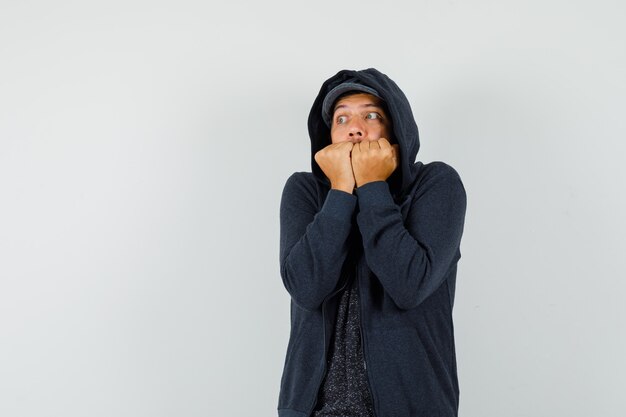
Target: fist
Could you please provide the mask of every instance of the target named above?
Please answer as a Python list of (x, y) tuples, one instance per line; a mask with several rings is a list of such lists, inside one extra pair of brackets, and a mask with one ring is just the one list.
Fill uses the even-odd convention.
[(337, 188), (342, 189), (347, 192), (351, 193), (355, 185), (355, 180), (352, 168), (351, 159), (351, 154), (353, 147), (353, 142), (341, 142), (331, 144), (318, 151), (313, 157), (331, 183), (332, 188)]
[(352, 158), (352, 165), (357, 188), (369, 182), (384, 180), (388, 178), (399, 165), (399, 148), (397, 144), (391, 145), (389, 141), (385, 138), (381, 138), (377, 140), (365, 141), (355, 144), (351, 152)]

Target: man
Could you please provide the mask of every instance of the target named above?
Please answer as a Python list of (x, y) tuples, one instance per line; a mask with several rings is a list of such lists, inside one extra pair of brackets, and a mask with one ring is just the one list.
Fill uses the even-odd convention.
[(280, 272), (283, 283), (291, 297), (291, 330), (282, 376), (277, 410), (280, 417), (370, 416), (379, 417), (452, 417), (458, 414), (459, 393), (452, 317), (457, 269), (466, 208), (466, 192), (455, 168), (440, 161), (424, 164), (415, 160), (419, 147), (418, 131), (407, 98), (391, 79), (374, 68), (361, 71), (343, 70), (324, 82), (310, 112), (308, 123), (312, 154), (311, 160), (312, 172), (295, 172), (286, 181), (280, 204)]

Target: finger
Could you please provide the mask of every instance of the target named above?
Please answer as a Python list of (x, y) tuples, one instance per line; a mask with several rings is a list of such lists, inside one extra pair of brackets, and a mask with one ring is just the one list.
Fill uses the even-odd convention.
[(381, 138), (377, 141), (381, 149), (387, 149), (391, 148), (391, 145), (389, 141), (385, 138)]
[(380, 146), (378, 140), (370, 140), (368, 144), (370, 149), (375, 150), (380, 149)]
[(350, 148), (352, 147), (352, 143), (348, 141), (349, 142), (342, 142), (337, 144), (338, 147), (345, 148)]
[(400, 163), (400, 156), (399, 147), (396, 143), (396, 145), (392, 145), (393, 155), (394, 153), (394, 158), (398, 166)]
[(341, 150), (342, 153), (346, 153), (349, 155), (351, 151), (352, 147), (352, 143), (350, 142), (339, 142), (341, 143), (337, 143), (334, 145), (338, 148), (335, 149)]

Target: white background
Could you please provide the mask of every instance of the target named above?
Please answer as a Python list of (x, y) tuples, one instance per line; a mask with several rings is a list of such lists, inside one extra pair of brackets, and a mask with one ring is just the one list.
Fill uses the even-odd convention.
[(289, 334), (289, 297), (278, 274), (279, 200), (285, 180), (294, 171), (310, 171), (310, 145), (306, 124), (309, 109), (323, 81), (341, 69), (377, 68), (399, 83), (412, 104), (422, 142), (418, 161), (444, 160), (460, 173), (469, 197), (454, 311), (461, 417), (623, 417), (621, 397), (626, 386), (624, 281), (626, 265), (625, 127), (626, 93), (626, 7), (622, 1), (370, 1), (260, 2), (144, 1), (1, 1), (0, 6), (0, 416), (275, 416), (281, 372)]

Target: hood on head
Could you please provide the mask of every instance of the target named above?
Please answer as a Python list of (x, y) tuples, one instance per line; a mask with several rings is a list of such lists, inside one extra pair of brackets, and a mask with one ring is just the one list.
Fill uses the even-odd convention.
[(338, 85), (346, 81), (357, 82), (377, 91), (385, 102), (392, 122), (392, 131), (400, 151), (400, 164), (391, 176), (387, 179), (393, 196), (398, 198), (408, 191), (416, 175), (415, 159), (419, 148), (419, 138), (418, 129), (407, 98), (394, 81), (384, 74), (373, 68), (362, 70), (342, 70), (324, 82), (312, 106), (308, 120), (308, 127), (311, 144), (311, 160), (312, 172), (316, 179), (330, 188), (331, 184), (315, 160), (314, 155), (319, 151), (331, 143), (330, 129), (323, 120), (322, 113), (322, 107), (324, 99), (328, 92)]

